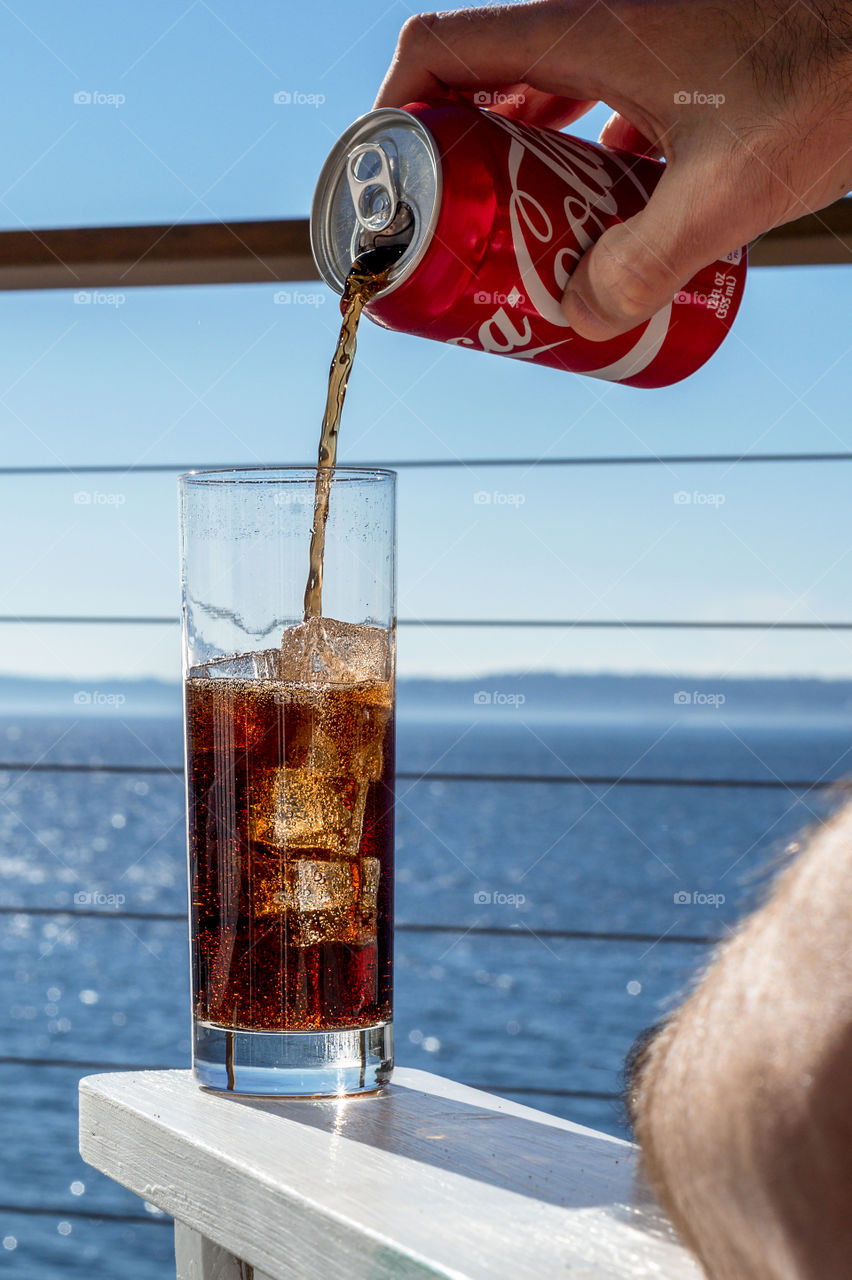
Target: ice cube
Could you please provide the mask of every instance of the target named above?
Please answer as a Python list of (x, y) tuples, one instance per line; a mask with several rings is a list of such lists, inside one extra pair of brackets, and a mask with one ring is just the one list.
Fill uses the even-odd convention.
[(357, 866), (361, 876), (360, 896), (359, 907), (363, 915), (373, 919), (377, 909), (377, 897), (380, 874), (380, 861), (376, 858), (364, 858), (359, 861)]
[(389, 680), (391, 673), (392, 643), (391, 633), (378, 627), (345, 623), (328, 617), (314, 617), (286, 629), (283, 634), (280, 655), (280, 678), (294, 683), (346, 686), (371, 681), (381, 682)]
[(300, 859), (295, 862), (293, 869), (295, 873), (290, 889), (291, 899), (287, 906), (301, 913), (338, 911), (347, 912), (355, 905), (358, 886), (352, 863), (344, 860), (324, 861), (313, 859)]
[(193, 667), (190, 672), (190, 678), (225, 679), (273, 679), (278, 678), (281, 658), (280, 650), (272, 649), (249, 653), (233, 655)]
[(369, 779), (311, 766), (295, 768), (286, 766), (257, 772), (251, 784), (250, 838), (284, 852), (295, 849), (314, 849), (353, 857), (357, 856), (361, 837)]
[(258, 876), (253, 886), (252, 909), (255, 918), (276, 916), (286, 917), (291, 941), (298, 946), (316, 945), (321, 942), (341, 942), (351, 945), (363, 945), (375, 941), (377, 896), (380, 877), (380, 861), (374, 857), (360, 860), (312, 858), (298, 858), (280, 863), (278, 876)]
[(367, 682), (384, 682), (389, 680), (392, 672), (393, 633), (378, 627), (345, 623), (328, 617), (314, 617), (284, 629), (280, 648), (226, 656), (193, 667), (189, 675), (194, 678), (223, 679), (268, 679), (297, 684), (347, 686)]

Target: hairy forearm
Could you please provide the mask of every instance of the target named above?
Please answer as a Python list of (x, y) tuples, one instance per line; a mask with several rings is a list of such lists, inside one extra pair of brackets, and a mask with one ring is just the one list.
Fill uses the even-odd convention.
[(684, 1238), (715, 1280), (847, 1280), (852, 1254), (852, 958), (850, 915), (852, 892), (852, 808), (845, 809), (813, 837), (809, 847), (781, 877), (769, 902), (723, 947), (688, 1000), (647, 1047), (635, 1070), (630, 1105), (647, 1178)]
[[(751, 11), (750, 21), (745, 24), (751, 39), (748, 43), (741, 37), (742, 52), (755, 70), (766, 72), (768, 86), (776, 85), (781, 89), (790, 83), (784, 72), (794, 72), (794, 85), (800, 79), (795, 73), (799, 67), (807, 80), (808, 71), (815, 83), (823, 71), (831, 73), (849, 63), (852, 52), (852, 0), (777, 0), (733, 0), (734, 12)], [(762, 28), (763, 33), (755, 41), (754, 34)]]

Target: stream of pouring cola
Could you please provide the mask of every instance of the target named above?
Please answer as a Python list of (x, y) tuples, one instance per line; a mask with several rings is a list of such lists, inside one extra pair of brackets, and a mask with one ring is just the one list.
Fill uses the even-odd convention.
[(322, 616), (322, 593), (325, 538), (334, 468), (336, 464), (340, 420), (347, 386), (356, 350), (358, 322), (364, 305), (386, 285), (389, 271), (404, 250), (403, 244), (373, 248), (364, 252), (354, 260), (346, 278), (342, 300), (343, 317), (336, 349), (330, 367), (326, 405), (322, 425), (318, 456), (308, 578), (304, 598), (304, 620)]

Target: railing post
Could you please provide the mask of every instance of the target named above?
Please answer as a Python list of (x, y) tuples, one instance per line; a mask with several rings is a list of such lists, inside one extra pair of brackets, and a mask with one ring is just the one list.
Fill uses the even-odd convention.
[(264, 1274), (259, 1272), (204, 1236), (196, 1230), (176, 1220), (174, 1229), (175, 1237), (176, 1280), (269, 1280)]

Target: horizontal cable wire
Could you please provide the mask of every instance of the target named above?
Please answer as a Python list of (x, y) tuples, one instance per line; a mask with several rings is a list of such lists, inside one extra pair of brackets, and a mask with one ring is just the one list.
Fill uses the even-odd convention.
[[(429, 628), (488, 628), (639, 629), (754, 630), (795, 631), (839, 631), (852, 630), (852, 621), (718, 620), (602, 619), (545, 619), (461, 618), (400, 618), (396, 625)], [(0, 614), (0, 624), (53, 625), (134, 625), (177, 626), (181, 619), (175, 615), (29, 615)]]
[(91, 1071), (140, 1071), (185, 1069), (175, 1064), (127, 1062), (121, 1061), (105, 1061), (97, 1059), (79, 1059), (2, 1055), (0, 1059), (0, 1066), (23, 1066), (35, 1068), (52, 1067), (59, 1069), (75, 1069)]
[(75, 774), (96, 773), (123, 775), (134, 774), (182, 777), (184, 773), (183, 766), (116, 764), (80, 762), (72, 763), (53, 763), (41, 761), (37, 762), (0, 762), (0, 772), (67, 773)]
[[(532, 928), (523, 924), (511, 927), (495, 926), (471, 926), (460, 924), (422, 922), (399, 922), (394, 925), (397, 932), (425, 934), (460, 934), (464, 936), (509, 936), (540, 939), (557, 939), (655, 944), (659, 942), (682, 945), (712, 945), (722, 941), (718, 936), (668, 933), (663, 935), (643, 932), (575, 930), (548, 928)], [(130, 920), (153, 922), (179, 922), (187, 924), (188, 912), (157, 912), (70, 907), (51, 907), (2, 904), (0, 908), (0, 916), (22, 915), (39, 917), (52, 916), (67, 918), (115, 920)]]
[[(852, 452), (773, 453), (749, 454), (624, 455), (545, 457), (529, 457), (406, 459), (376, 462), (354, 462), (343, 464), (347, 467), (371, 469), (476, 469), (486, 467), (509, 467), (661, 465), (665, 466), (755, 463), (808, 463), (852, 461)], [(251, 465), (243, 462), (231, 464), (166, 463), (154, 464), (105, 464), (8, 466), (0, 467), (0, 476), (114, 474), (177, 474), (198, 470), (226, 470), (251, 469)], [(282, 469), (314, 469), (315, 461), (300, 464), (286, 463), (276, 464)]]
[(628, 775), (580, 775), (473, 773), (451, 772), (442, 773), (434, 772), (421, 773), (401, 771), (395, 777), (418, 782), (431, 781), (452, 782), (552, 784), (594, 786), (635, 786), (692, 787), (802, 790), (840, 788), (852, 785), (852, 780), (817, 780), (749, 779), (634, 776)]
[[(518, 774), (474, 772), (397, 771), (395, 779), (415, 782), (556, 784), (565, 785), (600, 786), (681, 787), (786, 790), (846, 789), (852, 786), (852, 779), (814, 779), (810, 780), (769, 778), (759, 779), (700, 777), (556, 774)], [(182, 778), (184, 774), (183, 766), (81, 763), (54, 763), (41, 762), (0, 762), (0, 772), (134, 775), (155, 775)]]
[(54, 1207), (0, 1203), (0, 1214), (16, 1214), (25, 1216), (54, 1217), (61, 1219), (80, 1219), (126, 1223), (151, 1224), (173, 1226), (173, 1219), (166, 1215), (159, 1215), (124, 1213), (106, 1210), (98, 1211), (93, 1209), (87, 1210), (75, 1207)]
[(0, 623), (38, 625), (73, 625), (77, 624), (88, 625), (178, 625), (180, 620), (176, 615), (161, 616), (151, 615), (138, 616), (130, 615), (122, 616), (100, 615), (0, 615)]
[(622, 1096), (618, 1093), (613, 1091), (569, 1089), (559, 1088), (547, 1088), (543, 1086), (517, 1086), (509, 1084), (495, 1084), (476, 1082), (460, 1082), (466, 1083), (468, 1087), (497, 1094), (512, 1094), (528, 1096), (540, 1096), (610, 1101), (620, 1101)]
[(832, 621), (728, 620), (617, 619), (518, 619), (479, 618), (473, 619), (437, 618), (433, 619), (398, 619), (398, 626), (478, 628), (554, 628), (577, 629), (627, 629), (772, 630), (799, 631), (852, 630), (852, 621)]
[(639, 943), (655, 945), (660, 942), (682, 945), (714, 945), (722, 940), (718, 936), (668, 933), (664, 935), (641, 932), (614, 931), (571, 930), (551, 928), (533, 928), (523, 925), (508, 928), (500, 926), (469, 926), (452, 924), (404, 922), (395, 926), (397, 931), (415, 933), (460, 933), (464, 936), (511, 936), (515, 937)]
[[(8, 1055), (0, 1057), (0, 1066), (25, 1066), (29, 1068), (49, 1068), (99, 1071), (131, 1071), (186, 1070), (185, 1064), (177, 1064), (118, 1062), (83, 1059), (57, 1059), (46, 1057), (29, 1057)], [(512, 1093), (520, 1095), (577, 1098), (600, 1100), (617, 1100), (621, 1095), (612, 1091), (569, 1089), (557, 1087), (522, 1085), (518, 1086), (506, 1083), (460, 1082), (468, 1087), (494, 1093)]]
[(157, 912), (116, 909), (107, 910), (95, 908), (34, 906), (2, 904), (0, 908), (0, 916), (25, 915), (40, 917), (58, 916), (85, 919), (130, 919), (140, 921), (187, 922), (188, 916), (186, 910), (178, 912)]

